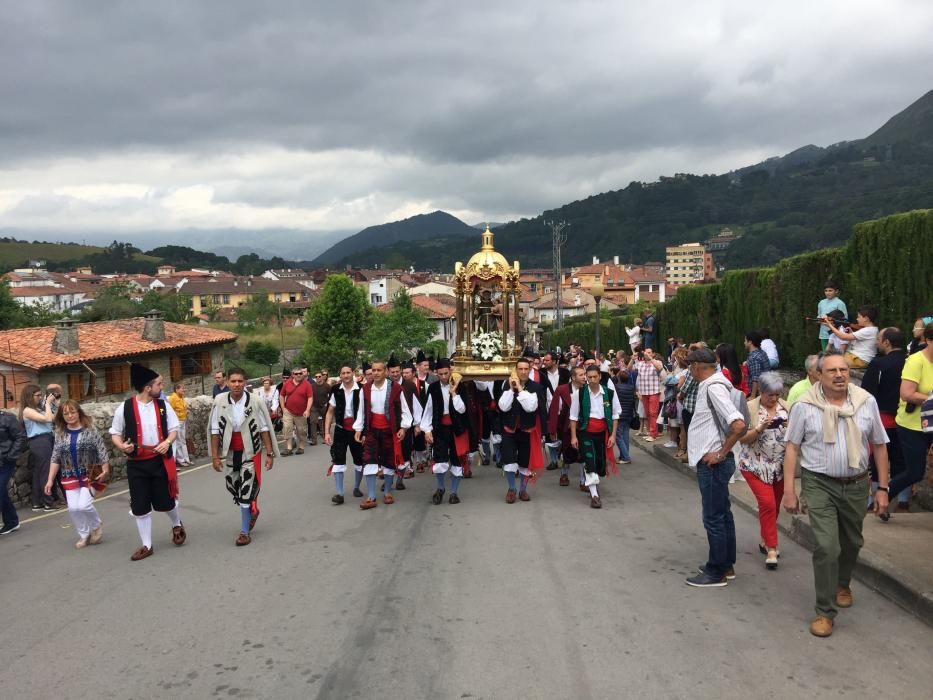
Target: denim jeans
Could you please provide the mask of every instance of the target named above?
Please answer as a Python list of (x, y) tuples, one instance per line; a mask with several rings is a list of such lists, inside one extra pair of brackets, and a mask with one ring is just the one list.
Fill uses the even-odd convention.
[(917, 430), (913, 430), (898, 426), (897, 433), (906, 469), (892, 478), (889, 484), (889, 495), (892, 500), (903, 490), (922, 480), (926, 471), (926, 458), (931, 442), (931, 435)]
[(629, 423), (620, 421), (616, 430), (616, 444), (619, 451), (620, 459), (624, 461), (630, 461), (630, 456), (629, 448), (630, 446), (629, 435), (630, 427)]
[(729, 481), (735, 470), (734, 456), (730, 452), (723, 461), (711, 467), (701, 460), (697, 465), (697, 478), (701, 495), (703, 523), (707, 533), (709, 548), (708, 560), (705, 566), (706, 573), (720, 579), (736, 561), (736, 534), (728, 487)]
[(0, 513), (2, 513), (2, 521), (4, 526), (13, 527), (19, 523), (17, 511), (13, 504), (8, 491), (8, 484), (14, 472), (16, 464), (15, 460), (3, 460), (0, 463)]

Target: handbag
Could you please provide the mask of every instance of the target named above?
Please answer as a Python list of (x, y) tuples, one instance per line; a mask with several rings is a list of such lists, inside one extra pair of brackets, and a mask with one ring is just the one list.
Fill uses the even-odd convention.
[(921, 429), (925, 434), (933, 433), (933, 392), (931, 392), (926, 401), (923, 402), (920, 407), (920, 413)]
[(110, 479), (110, 474), (107, 475), (107, 481), (103, 481), (103, 465), (97, 464), (89, 465), (87, 470), (88, 478), (88, 488), (94, 498), (106, 490), (107, 483)]
[(641, 422), (639, 417), (637, 413), (633, 413), (632, 417), (631, 417), (629, 425), (631, 430), (639, 430), (641, 426)]

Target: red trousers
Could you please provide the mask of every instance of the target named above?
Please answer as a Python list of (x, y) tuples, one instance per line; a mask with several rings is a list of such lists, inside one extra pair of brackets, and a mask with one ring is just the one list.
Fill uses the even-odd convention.
[(648, 424), (648, 432), (651, 437), (656, 438), (658, 434), (657, 427), (657, 421), (660, 404), (660, 394), (650, 394), (641, 396), (645, 414), (645, 419)]
[(761, 538), (767, 548), (777, 548), (778, 542), (777, 521), (784, 492), (784, 484), (783, 480), (776, 481), (772, 484), (765, 483), (751, 473), (743, 470), (742, 475), (757, 500)]

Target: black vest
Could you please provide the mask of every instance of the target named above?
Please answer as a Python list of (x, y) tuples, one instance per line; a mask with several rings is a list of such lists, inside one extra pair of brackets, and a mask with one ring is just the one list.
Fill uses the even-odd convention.
[(558, 381), (557, 386), (551, 386), (550, 377), (547, 371), (542, 369), (541, 372), (542, 384), (549, 394), (553, 395), (557, 388), (559, 386), (570, 382), (570, 372), (565, 368), (558, 368)]
[[(124, 429), (122, 437), (124, 441), (130, 440), (134, 446), (134, 451), (127, 456), (131, 458), (135, 458), (137, 451), (137, 427), (135, 413), (133, 406), (134, 397), (124, 401), (123, 407), (124, 415)], [(168, 433), (167, 421), (166, 402), (159, 397), (153, 401), (159, 414), (163, 440), (167, 437)], [(169, 457), (173, 456), (171, 446), (164, 456)]]
[[(330, 393), (335, 402), (334, 415), (335, 425), (342, 429), (343, 427), (343, 420), (345, 416), (346, 404), (346, 398), (342, 383), (333, 386)], [(359, 405), (359, 396), (360, 390), (358, 386), (354, 387), (352, 395), (352, 413), (354, 421), (358, 413)]]
[[(543, 386), (533, 381), (529, 380), (525, 386), (526, 391), (537, 394), (538, 400), (538, 410), (534, 412), (526, 412), (515, 397), (510, 410), (502, 412), (502, 422), (504, 427), (526, 430), (532, 429), (535, 425), (536, 419), (540, 417), (540, 429), (545, 433), (548, 422), (546, 403), (546, 392)], [(500, 395), (502, 391), (511, 391), (507, 381), (501, 384)]]
[[(443, 397), (441, 383), (438, 381), (429, 385), (428, 394), (432, 402), (432, 426), (435, 430), (442, 425), (443, 411)], [(448, 395), (448, 411), (451, 418), (454, 433), (458, 435), (463, 433), (467, 426), (467, 415), (458, 413), (452, 406), (452, 396)]]

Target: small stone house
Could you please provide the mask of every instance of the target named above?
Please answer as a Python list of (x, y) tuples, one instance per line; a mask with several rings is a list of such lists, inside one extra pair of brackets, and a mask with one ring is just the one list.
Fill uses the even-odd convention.
[(52, 382), (61, 385), (63, 397), (86, 402), (118, 401), (133, 394), (129, 376), (129, 363), (138, 361), (163, 375), (169, 393), (173, 382), (182, 381), (188, 385), (188, 396), (211, 393), (213, 369), (224, 367), (224, 346), (236, 340), (236, 334), (207, 327), (165, 322), (160, 312), (152, 311), (139, 318), (79, 324), (72, 320), (58, 321), (55, 326), (0, 331), (0, 389), (3, 395), (0, 406), (12, 408), (18, 405), (19, 393), (25, 384), (34, 383), (44, 387)]

